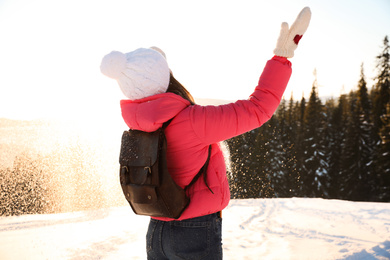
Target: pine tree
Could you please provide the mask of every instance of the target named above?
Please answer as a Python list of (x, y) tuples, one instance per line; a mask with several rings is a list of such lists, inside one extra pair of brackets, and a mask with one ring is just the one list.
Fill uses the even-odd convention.
[(289, 186), (288, 192), (289, 196), (298, 196), (299, 194), (300, 185), (299, 180), (300, 180), (300, 176), (297, 163), (297, 152), (296, 137), (298, 134), (298, 124), (299, 116), (295, 113), (294, 108), (294, 102), (293, 95), (291, 95), (288, 108), (286, 121), (287, 125), (287, 130), (286, 128), (287, 136), (286, 149), (285, 153), (288, 154), (286, 165), (288, 180), (288, 188)]
[(342, 194), (344, 189), (344, 185), (342, 165), (342, 161), (341, 159), (344, 148), (345, 138), (345, 133), (347, 118), (347, 100), (346, 95), (340, 95), (337, 106), (331, 109), (328, 109), (328, 126), (329, 142), (327, 148), (327, 153), (329, 160), (328, 174), (329, 178), (328, 186), (329, 198), (336, 199), (342, 199)]
[(283, 167), (284, 161), (284, 155), (282, 151), (283, 143), (282, 137), (285, 126), (285, 122), (281, 121), (284, 119), (286, 112), (286, 102), (283, 98), (280, 104), (276, 113), (269, 122), (271, 127), (272, 132), (269, 139), (266, 143), (266, 147), (267, 151), (265, 158), (267, 162), (265, 170), (268, 174), (270, 178), (270, 184), (276, 197), (284, 196), (282, 195), (285, 188), (284, 180), (286, 179), (285, 174)]
[(378, 76), (375, 78), (376, 82), (372, 92), (373, 102), (373, 117), (374, 129), (378, 134), (383, 125), (381, 118), (382, 115), (386, 114), (386, 106), (390, 100), (390, 47), (388, 37), (386, 36), (383, 41), (383, 49), (382, 53), (377, 56), (377, 64)]
[(323, 140), (325, 151), (326, 156), (324, 158), (328, 166), (326, 169), (326, 173), (322, 178), (322, 184), (325, 190), (326, 198), (332, 197), (332, 190), (338, 187), (336, 182), (336, 187), (332, 181), (332, 172), (330, 172), (330, 166), (336, 155), (338, 150), (335, 141), (337, 139), (338, 133), (334, 132), (337, 127), (333, 119), (334, 113), (333, 111), (336, 110), (336, 107), (334, 99), (330, 99), (325, 102), (324, 111), (324, 131)]
[(292, 97), (291, 97), (288, 108), (285, 99), (282, 100), (276, 113), (275, 116), (278, 122), (278, 127), (274, 134), (278, 135), (270, 143), (273, 148), (273, 154), (268, 157), (275, 156), (277, 160), (271, 160), (275, 163), (271, 166), (273, 170), (272, 181), (272, 186), (275, 192), (275, 196), (280, 197), (290, 197), (298, 195), (298, 172), (296, 166), (296, 155), (294, 141), (295, 136), (293, 131), (296, 131), (296, 117), (293, 112), (294, 102)]
[(383, 124), (382, 128), (380, 130), (381, 143), (379, 147), (379, 158), (378, 162), (380, 174), (380, 179), (379, 181), (380, 185), (379, 189), (380, 193), (377, 200), (388, 202), (390, 202), (390, 103), (388, 103), (386, 107), (386, 113), (381, 117)]
[[(374, 195), (373, 191), (375, 188), (374, 181), (375, 179), (372, 175), (372, 154), (369, 153), (372, 151), (372, 144), (370, 144), (370, 137), (369, 124), (363, 120), (366, 116), (364, 114), (361, 101), (362, 99), (362, 91), (355, 92), (351, 91), (349, 98), (349, 107), (347, 123), (345, 135), (346, 136), (342, 155), (342, 170), (345, 187), (343, 195), (345, 199), (357, 201), (370, 201)], [(363, 87), (361, 84), (359, 90)]]
[(296, 116), (296, 134), (294, 140), (295, 147), (296, 153), (296, 167), (298, 175), (298, 181), (297, 179), (298, 185), (298, 192), (297, 196), (306, 196), (304, 189), (302, 178), (303, 167), (304, 163), (304, 149), (303, 145), (305, 124), (304, 121), (304, 116), (306, 108), (306, 101), (303, 95), (302, 98), (300, 102), (296, 102), (295, 106), (294, 107), (294, 113)]
[(389, 200), (389, 189), (390, 184), (388, 172), (390, 168), (388, 163), (389, 159), (390, 148), (387, 142), (383, 142), (383, 138), (386, 136), (387, 126), (387, 119), (388, 112), (386, 107), (390, 101), (390, 47), (388, 37), (386, 36), (383, 42), (383, 50), (381, 54), (377, 56), (377, 64), (378, 76), (375, 78), (376, 82), (371, 94), (373, 102), (373, 125), (374, 137), (377, 141), (376, 150), (374, 153), (374, 162), (376, 173), (376, 178), (380, 185), (380, 189), (379, 200)]
[(345, 139), (344, 144), (342, 148), (341, 161), (341, 167), (342, 175), (344, 183), (344, 187), (342, 190), (342, 199), (353, 200), (355, 191), (354, 186), (355, 182), (360, 178), (356, 178), (355, 173), (357, 173), (359, 167), (357, 163), (358, 159), (358, 155), (357, 154), (358, 148), (356, 140), (359, 138), (357, 133), (356, 126), (358, 123), (358, 118), (355, 113), (357, 104), (357, 96), (355, 92), (351, 91), (348, 96), (348, 107), (345, 134)]
[(358, 132), (358, 139), (355, 141), (360, 145), (358, 146), (359, 152), (359, 168), (360, 174), (358, 183), (355, 187), (357, 191), (356, 196), (357, 200), (367, 200), (371, 201), (375, 196), (376, 185), (375, 184), (375, 177), (373, 165), (373, 157), (375, 142), (372, 136), (373, 130), (373, 125), (371, 122), (371, 106), (368, 95), (367, 86), (365, 78), (363, 64), (361, 66), (361, 77), (358, 84), (357, 99), (357, 104), (355, 114), (359, 117), (358, 125), (356, 125)]
[(304, 150), (303, 161), (303, 166), (301, 176), (302, 176), (303, 188), (306, 196), (313, 197), (322, 197), (326, 196), (326, 191), (323, 184), (323, 179), (327, 174), (326, 170), (327, 166), (324, 159), (325, 155), (325, 151), (323, 139), (324, 129), (323, 125), (324, 115), (321, 101), (318, 96), (317, 89), (317, 80), (315, 80), (312, 89), (311, 93), (304, 117), (304, 124), (305, 124), (303, 136), (304, 137), (302, 145)]

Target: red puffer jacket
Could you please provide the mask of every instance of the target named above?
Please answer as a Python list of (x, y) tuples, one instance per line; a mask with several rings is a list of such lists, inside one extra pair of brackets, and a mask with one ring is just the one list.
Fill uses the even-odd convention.
[[(167, 159), (168, 169), (176, 183), (182, 187), (188, 185), (206, 161), (208, 154), (208, 145), (212, 145), (211, 157), (207, 171), (207, 182), (213, 193), (207, 188), (202, 177), (186, 192), (190, 197), (190, 203), (179, 219), (180, 220), (201, 216), (217, 212), (225, 208), (229, 203), (230, 195), (226, 172), (225, 161), (220, 147), (219, 142), (252, 130), (262, 125), (272, 116), (279, 104), (292, 72), (290, 62), (285, 58), (275, 56), (267, 63), (259, 80), (258, 85), (248, 100), (241, 100), (234, 103), (217, 106), (208, 106), (192, 105), (186, 100), (177, 95), (170, 93), (159, 94), (138, 100), (121, 100), (122, 115), (126, 123), (130, 128), (149, 132), (154, 131), (161, 127), (164, 122), (174, 118), (166, 129), (167, 146)], [(174, 219), (164, 218), (155, 218), (160, 220), (169, 221)]]

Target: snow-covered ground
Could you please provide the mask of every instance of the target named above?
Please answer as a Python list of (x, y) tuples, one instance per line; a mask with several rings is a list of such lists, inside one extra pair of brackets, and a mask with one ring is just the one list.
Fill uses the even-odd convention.
[[(233, 200), (223, 214), (223, 237), (224, 259), (327, 259), (390, 259), (390, 203), (362, 203), (334, 200), (292, 198), (294, 199), (259, 199)], [(129, 206), (91, 211), (44, 215), (30, 215), (0, 218), (0, 260), (40, 259), (146, 259), (145, 248), (145, 236), (149, 218), (134, 215)]]

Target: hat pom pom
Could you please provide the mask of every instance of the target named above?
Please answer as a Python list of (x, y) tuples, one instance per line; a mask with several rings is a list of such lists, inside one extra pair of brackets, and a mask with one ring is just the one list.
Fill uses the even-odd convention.
[(100, 68), (102, 73), (107, 76), (114, 79), (118, 79), (126, 68), (127, 58), (126, 60), (126, 55), (121, 52), (117, 51), (112, 51), (112, 52), (104, 56), (102, 60)]

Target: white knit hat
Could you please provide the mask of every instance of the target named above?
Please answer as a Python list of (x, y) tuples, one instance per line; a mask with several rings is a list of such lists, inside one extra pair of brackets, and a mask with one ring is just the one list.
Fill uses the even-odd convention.
[(170, 71), (164, 53), (159, 49), (155, 47), (150, 48), (140, 48), (125, 54), (118, 51), (113, 51), (110, 53), (103, 57), (100, 68), (103, 74), (111, 78), (116, 79), (121, 89), (125, 96), (132, 100), (140, 99), (157, 94), (165, 93), (168, 87), (170, 78)]

